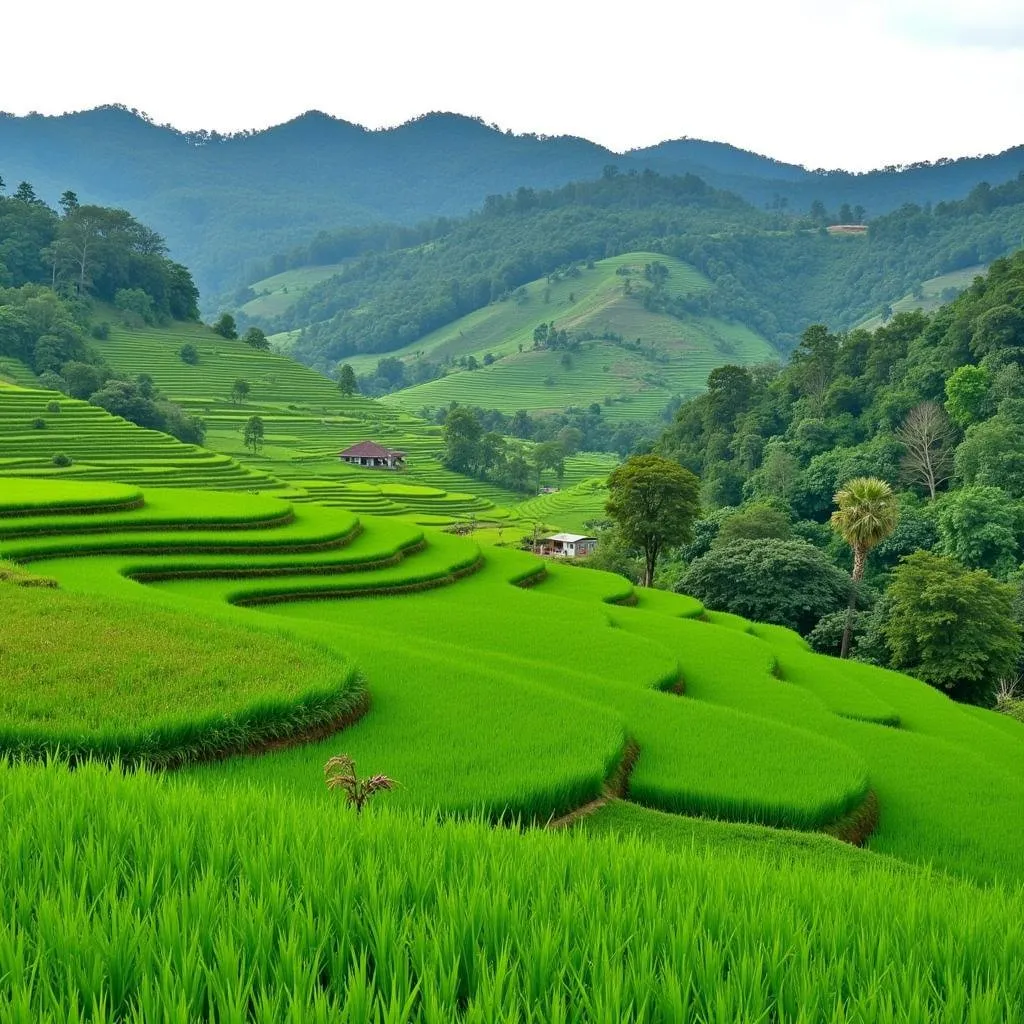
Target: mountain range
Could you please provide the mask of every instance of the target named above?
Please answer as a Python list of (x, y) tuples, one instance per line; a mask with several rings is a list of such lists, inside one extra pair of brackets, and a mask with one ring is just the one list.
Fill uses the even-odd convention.
[(267, 130), (224, 136), (208, 132), (183, 132), (119, 105), (55, 116), (0, 114), (0, 174), (9, 185), (27, 179), (51, 203), (67, 188), (75, 188), (83, 202), (123, 206), (167, 237), (173, 257), (190, 266), (207, 298), (243, 284), (268, 254), (307, 242), (318, 230), (382, 222), (410, 224), (438, 216), (458, 216), (481, 206), (488, 195), (506, 193), (518, 187), (553, 188), (570, 181), (599, 177), (610, 164), (621, 172), (649, 169), (665, 174), (695, 174), (715, 188), (732, 191), (756, 206), (806, 211), (815, 202), (837, 209), (843, 202), (877, 216), (909, 203), (931, 203), (963, 197), (981, 180), (996, 186), (1024, 171), (1024, 145), (996, 154), (859, 173), (811, 170), (716, 142), (683, 138), (620, 154), (581, 138), (515, 135), (461, 114), (431, 113), (393, 129), (373, 131), (314, 110)]

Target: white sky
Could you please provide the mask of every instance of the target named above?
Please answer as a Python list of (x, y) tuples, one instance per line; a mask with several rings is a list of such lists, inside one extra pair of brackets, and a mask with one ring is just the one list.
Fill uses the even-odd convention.
[(55, 0), (45, 7), (45, 27), (34, 5), (11, 3), (0, 21), (0, 111), (56, 113), (118, 102), (181, 128), (229, 131), (273, 125), (313, 108), (372, 127), (390, 126), (435, 109), (476, 115), (513, 131), (581, 135), (619, 151), (682, 136), (716, 139), (807, 166), (859, 168), (997, 151), (1024, 142), (1024, 0), (653, 0), (613, 3), (608, 0), (369, 0), (275, 4), (188, 0), (154, 5), (125, 0)]

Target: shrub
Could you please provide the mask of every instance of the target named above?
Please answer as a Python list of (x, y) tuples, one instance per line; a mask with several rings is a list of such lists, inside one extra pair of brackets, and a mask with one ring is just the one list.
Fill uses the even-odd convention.
[(101, 322), (92, 325), (90, 333), (95, 340), (106, 340), (109, 338), (110, 328), (110, 324), (107, 322)]
[(52, 371), (45, 371), (38, 376), (40, 387), (45, 390), (56, 391), (64, 393), (68, 393), (68, 386), (64, 377)]
[(58, 401), (49, 401), (46, 406), (46, 412), (54, 414), (59, 414), (62, 407)]
[(702, 600), (708, 607), (761, 621), (786, 626), (806, 636), (822, 617), (845, 606), (849, 597), (851, 582), (849, 576), (833, 564), (825, 553), (805, 541), (764, 538), (756, 540), (746, 539), (714, 547), (692, 563), (680, 581), (678, 590)]
[(191, 365), (197, 365), (199, 362), (199, 354), (195, 344), (187, 343), (179, 349), (179, 356), (184, 363)]
[(46, 429), (47, 425), (43, 418), (38, 417), (32, 420), (32, 429)]
[(65, 454), (61, 453), (57, 453), (53, 455), (51, 462), (53, 466), (61, 468), (69, 467), (73, 464), (73, 460)]

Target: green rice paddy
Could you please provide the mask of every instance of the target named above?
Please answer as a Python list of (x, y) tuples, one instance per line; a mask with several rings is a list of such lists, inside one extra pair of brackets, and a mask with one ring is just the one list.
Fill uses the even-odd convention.
[[(436, 465), (436, 431), (403, 413), (326, 392), (320, 409), (297, 376), (295, 390), (242, 409), (198, 391), (190, 400), (226, 438), (254, 410), (281, 417), (267, 433), (272, 454), (240, 459), (178, 445), (86, 406), (65, 437), (85, 478), (53, 468), (17, 428), (51, 393), (0, 386), (0, 560), (0, 674), (0, 808), (0, 1021), (222, 1022), (739, 1021), (1016, 1022), (1024, 1015), (1024, 724), (957, 703), (907, 676), (812, 654), (796, 633), (705, 610), (696, 600), (438, 531), (427, 523), (490, 517), (510, 525), (551, 518), (571, 527), (601, 509), (603, 466), (582, 455), (560, 490), (512, 509)], [(372, 429), (424, 443), (406, 474), (343, 472), (330, 461), (335, 429)], [(323, 785), (323, 762), (344, 751), (364, 776), (384, 771), (398, 783), (358, 816)], [(60, 588), (24, 586), (23, 565)]]

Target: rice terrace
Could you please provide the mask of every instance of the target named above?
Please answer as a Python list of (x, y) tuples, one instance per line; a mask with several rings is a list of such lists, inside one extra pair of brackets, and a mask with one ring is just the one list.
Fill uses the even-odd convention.
[(475, 118), (436, 114), (373, 131), (315, 112), (261, 132), (183, 132), (117, 105), (73, 115), (0, 115), (0, 420), (0, 1024), (1024, 1024), (1024, 249), (1024, 150), (860, 172), (818, 171), (690, 137), (620, 153), (577, 137), (514, 134)]
[[(1020, 831), (1022, 728), (1009, 719), (959, 706), (912, 678), (812, 654), (795, 633), (704, 610), (693, 598), (635, 588), (614, 574), (544, 563), (532, 554), (480, 544), (411, 522), (277, 497), (170, 489), (182, 464), (152, 486), (9, 475), (0, 499), (0, 551), (12, 570), (0, 589), (9, 634), (23, 641), (4, 648), (3, 728), (5, 809), (21, 826), (7, 834), (2, 899), (15, 910), (4, 924), (5, 1013), (9, 1019), (55, 1019), (76, 1004), (87, 1019), (451, 1019), (523, 1014), (531, 1019), (829, 1019), (930, 1019), (957, 998), (979, 1020), (1010, 1019), (1023, 998)], [(385, 772), (399, 783), (357, 819), (323, 787), (321, 765), (342, 748), (364, 773)], [(8, 388), (2, 393), (21, 418), (47, 406), (50, 394)], [(91, 910), (66, 900), (83, 886), (96, 893)], [(10, 870), (43, 849), (26, 874)], [(74, 849), (56, 838), (71, 828)]]

